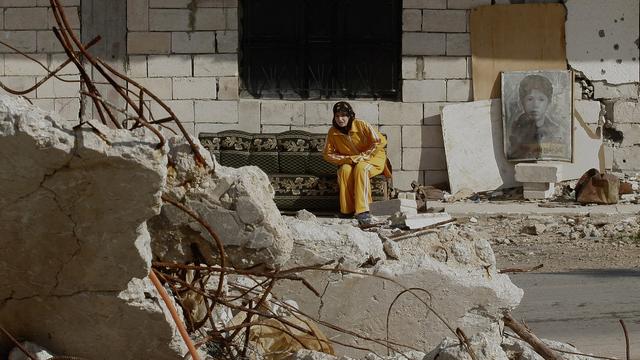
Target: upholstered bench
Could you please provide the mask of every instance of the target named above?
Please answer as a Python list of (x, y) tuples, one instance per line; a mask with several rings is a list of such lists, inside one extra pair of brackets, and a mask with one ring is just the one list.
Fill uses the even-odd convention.
[[(234, 130), (217, 133), (199, 133), (199, 139), (222, 166), (237, 167), (251, 165), (258, 166), (268, 175), (275, 192), (274, 200), (280, 210), (291, 211), (303, 209), (319, 211), (339, 211), (339, 189), (337, 183), (337, 167), (323, 160), (322, 153), (325, 142), (326, 134), (318, 134), (295, 130), (274, 134), (255, 134)], [(371, 179), (373, 201), (389, 199), (392, 182), (381, 174)]]

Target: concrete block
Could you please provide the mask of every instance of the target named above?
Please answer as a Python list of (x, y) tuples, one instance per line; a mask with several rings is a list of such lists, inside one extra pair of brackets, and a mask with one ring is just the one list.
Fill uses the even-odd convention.
[(418, 9), (403, 9), (402, 31), (421, 31), (422, 25), (422, 11)]
[[(379, 130), (386, 135), (387, 139), (387, 156), (392, 165), (393, 169), (401, 169), (402, 159), (402, 149), (401, 130), (401, 126), (380, 126)], [(394, 174), (395, 177), (395, 171)]]
[(129, 56), (126, 64), (125, 65), (125, 71), (128, 76), (133, 77), (148, 77), (147, 68), (147, 56)]
[(537, 200), (548, 199), (554, 196), (555, 189), (550, 189), (545, 191), (543, 190), (523, 190), (523, 197), (526, 199)]
[(238, 129), (249, 132), (254, 133), (258, 133), (261, 131), (260, 122), (260, 101), (255, 100), (251, 100), (245, 101), (241, 100), (238, 104), (239, 117), (238, 124)]
[(446, 52), (446, 38), (445, 34), (441, 33), (406, 32), (402, 36), (402, 55), (444, 55)]
[[(38, 64), (29, 59), (28, 59), (21, 55), (17, 54), (6, 54), (4, 57), (4, 74), (8, 76), (31, 75), (46, 75), (47, 71)], [(47, 61), (47, 56), (44, 54), (32, 54), (31, 56), (46, 65)]]
[(424, 172), (424, 179), (422, 183), (422, 184), (427, 185), (433, 185), (447, 183), (449, 182), (448, 174), (447, 171), (439, 170), (429, 170)]
[(424, 103), (423, 107), (424, 111), (423, 118), (423, 125), (441, 125), (441, 118), (442, 110), (445, 106), (450, 104), (443, 102), (432, 102), (430, 103)]
[(404, 221), (405, 225), (411, 229), (418, 229), (433, 225), (447, 221), (452, 219), (450, 215), (446, 213), (426, 213), (424, 214), (408, 215)]
[(39, 87), (36, 91), (38, 98), (75, 98), (79, 97), (80, 89), (80, 82), (65, 82), (55, 78), (50, 79)]
[(428, 148), (444, 148), (442, 129), (440, 126), (428, 125), (430, 126), (402, 126), (402, 147), (405, 148), (415, 147)]
[(214, 54), (210, 55), (198, 55), (194, 56), (194, 76), (238, 76), (238, 58), (236, 54)]
[(418, 103), (411, 103), (389, 102), (379, 102), (379, 109), (380, 113), (379, 122), (380, 125), (418, 125), (422, 123), (423, 115), (423, 105)]
[(192, 31), (189, 20), (190, 18), (190, 10), (184, 9), (149, 9), (149, 31)]
[(219, 80), (218, 99), (223, 100), (237, 100), (239, 97), (239, 77), (220, 77)]
[[(72, 29), (76, 30), (80, 30), (81, 26), (80, 19), (80, 6), (70, 7), (63, 6), (63, 9), (66, 15), (68, 22)], [(47, 9), (48, 19), (48, 25), (47, 30), (54, 26), (58, 26), (53, 12)]]
[(400, 190), (407, 191), (411, 190), (411, 183), (414, 181), (421, 181), (423, 176), (423, 172), (419, 171), (406, 171), (402, 170), (401, 171), (399, 167), (395, 167), (393, 174), (393, 186)]
[(447, 94), (446, 99), (448, 102), (465, 101), (470, 101), (473, 99), (472, 84), (471, 80), (447, 80)]
[(274, 125), (261, 125), (261, 133), (278, 133), (286, 131), (291, 130), (292, 126)]
[[(0, 31), (0, 40), (1, 40), (10, 44), (20, 51), (27, 53), (32, 53), (36, 52), (37, 46), (37, 31)], [(14, 53), (14, 50), (8, 48), (4, 46), (0, 46), (0, 53)]]
[(216, 31), (216, 52), (221, 53), (237, 53), (239, 44), (239, 36), (238, 31), (232, 30), (225, 31)]
[(467, 79), (467, 59), (464, 57), (424, 57), (424, 79)]
[(538, 163), (519, 163), (515, 165), (515, 179), (520, 182), (535, 183), (533, 182), (542, 183), (554, 183), (562, 181), (562, 164), (558, 163), (548, 163), (540, 162)]
[(0, 0), (0, 7), (29, 7), (36, 6), (36, 0)]
[(187, 55), (150, 55), (147, 60), (148, 66), (148, 77), (169, 77), (192, 76), (192, 63), (191, 56)]
[(171, 32), (171, 48), (173, 53), (184, 54), (215, 53), (215, 32)]
[(333, 102), (306, 102), (304, 105), (305, 117), (304, 121), (305, 125), (315, 125), (319, 124), (330, 125), (332, 124), (332, 112)]
[[(2, 76), (0, 79), (1, 82), (7, 87), (14, 90), (24, 90), (36, 84), (36, 76)], [(0, 94), (4, 95), (8, 95), (15, 96), (10, 94), (4, 90), (0, 88)], [(27, 96), (31, 95), (33, 96), (34, 92), (27, 95)]]
[(597, 81), (592, 82), (594, 89), (594, 99), (616, 99), (620, 98), (627, 99), (638, 99), (640, 89), (638, 84), (634, 83), (617, 85), (613, 85), (607, 84), (603, 82)]
[(192, 0), (150, 0), (149, 4), (150, 8), (169, 8), (186, 9), (189, 4)]
[(173, 99), (216, 99), (217, 87), (216, 78), (210, 77), (207, 78), (203, 77), (197, 78), (186, 77), (182, 78), (172, 78), (173, 86)]
[(235, 8), (225, 8), (224, 11), (225, 12), (226, 28), (228, 30), (238, 30), (238, 13), (237, 8), (233, 7)]
[[(174, 113), (182, 123), (193, 123), (195, 118), (194, 113), (194, 102), (191, 100), (166, 100), (165, 103), (171, 108)], [(153, 101), (151, 105), (151, 110), (153, 111), (155, 118), (159, 118), (168, 117), (169, 115), (163, 108)]]
[(622, 131), (623, 135), (623, 139), (620, 146), (625, 147), (637, 145), (640, 145), (640, 124), (620, 124), (615, 126), (616, 130)]
[(454, 33), (452, 34), (446, 34), (446, 56), (471, 56), (470, 38), (468, 33)]
[(467, 26), (467, 14), (465, 10), (423, 10), (422, 27), (422, 31), (427, 32), (456, 33), (465, 33)]
[(172, 78), (133, 78), (133, 80), (148, 89), (155, 94), (162, 100), (172, 100)]
[(402, 199), (401, 198), (389, 200), (372, 202), (369, 206), (370, 211), (372, 215), (377, 216), (387, 216), (395, 214), (397, 212), (402, 212), (406, 214), (417, 214), (417, 204), (416, 200)]
[(613, 148), (613, 163), (612, 168), (614, 171), (631, 172), (635, 172), (640, 171), (640, 146), (632, 146), (634, 147)]
[(442, 125), (451, 193), (455, 193), (464, 188), (477, 192), (512, 187), (519, 185), (514, 177), (514, 169), (513, 164), (506, 160), (503, 148), (501, 106), (500, 100), (485, 100), (474, 102), (445, 106), (443, 110)]
[(640, 103), (636, 101), (619, 100), (615, 102), (613, 108), (613, 122), (617, 124), (626, 123), (640, 123)]
[(329, 130), (332, 127), (328, 125), (322, 125), (310, 126), (304, 125), (306, 126), (292, 126), (291, 125), (290, 130), (300, 130), (318, 134), (326, 134)]
[[(377, 125), (379, 121), (379, 107), (377, 102), (369, 101), (350, 101), (357, 118), (364, 120), (373, 125)], [(332, 114), (328, 115), (331, 116)]]
[(32, 103), (36, 106), (44, 110), (49, 111), (55, 111), (54, 99), (31, 99)]
[(403, 7), (406, 8), (429, 9), (446, 9), (447, 5), (447, 0), (403, 0)]
[(171, 33), (167, 32), (129, 32), (127, 35), (127, 51), (129, 55), (140, 54), (169, 54), (171, 51)]
[(547, 191), (555, 189), (555, 184), (553, 183), (539, 182), (525, 182), (521, 185), (523, 185), (523, 190), (528, 191)]
[(444, 149), (438, 148), (403, 148), (402, 155), (402, 170), (447, 170), (447, 165)]
[(431, 102), (446, 101), (446, 84), (445, 80), (405, 80), (403, 83), (403, 88), (402, 92), (403, 96), (403, 102)]
[(64, 53), (64, 50), (60, 44), (54, 33), (50, 30), (46, 30), (44, 31), (37, 31), (37, 52), (42, 53)]
[(195, 122), (198, 123), (208, 122), (215, 123), (238, 123), (238, 101), (199, 101), (198, 99), (195, 103)]
[(127, 27), (128, 31), (149, 31), (149, 0), (127, 0)]
[(48, 17), (46, 8), (28, 7), (23, 7), (19, 8), (15, 7), (11, 7), (4, 9), (4, 30), (44, 30), (48, 29)]
[(195, 13), (195, 26), (192, 30), (200, 31), (207, 30), (226, 30), (226, 19), (224, 9), (218, 8), (199, 8)]
[(452, 9), (471, 9), (475, 8), (479, 6), (487, 5), (491, 5), (492, 1), (490, 0), (448, 0), (447, 8)]
[(418, 79), (418, 57), (402, 56), (402, 79)]
[(296, 125), (300, 126), (304, 125), (304, 103), (291, 101), (292, 102), (278, 101), (261, 102), (261, 123), (268, 125)]

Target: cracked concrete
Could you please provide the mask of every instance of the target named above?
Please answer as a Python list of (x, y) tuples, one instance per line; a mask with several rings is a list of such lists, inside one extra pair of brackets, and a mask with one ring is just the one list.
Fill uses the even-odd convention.
[[(166, 177), (166, 148), (156, 150), (157, 140), (151, 133), (109, 129), (98, 124), (95, 129), (68, 129), (63, 126), (55, 114), (45, 112), (18, 98), (0, 96), (0, 232), (3, 236), (0, 242), (0, 270), (4, 275), (0, 280), (0, 322), (15, 336), (29, 339), (44, 346), (57, 354), (73, 355), (93, 359), (178, 359), (184, 352), (184, 346), (165, 307), (147, 277), (151, 259), (150, 238), (145, 221), (159, 212), (161, 191)], [(11, 346), (3, 342), (0, 346), (0, 355)]]

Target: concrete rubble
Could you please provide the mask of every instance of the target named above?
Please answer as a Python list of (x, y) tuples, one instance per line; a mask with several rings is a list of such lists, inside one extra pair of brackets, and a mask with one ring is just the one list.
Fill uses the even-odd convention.
[(151, 259), (150, 238), (144, 221), (160, 212), (160, 191), (166, 176), (166, 149), (155, 149), (158, 140), (150, 133), (113, 130), (97, 125), (95, 130), (83, 128), (75, 131), (65, 127), (56, 115), (42, 111), (21, 99), (2, 96), (0, 102), (0, 231), (3, 235), (0, 256), (0, 271), (5, 275), (0, 280), (0, 323), (18, 337), (26, 337), (57, 354), (65, 354), (94, 359), (174, 359), (184, 353), (183, 344), (167, 311), (147, 278)]

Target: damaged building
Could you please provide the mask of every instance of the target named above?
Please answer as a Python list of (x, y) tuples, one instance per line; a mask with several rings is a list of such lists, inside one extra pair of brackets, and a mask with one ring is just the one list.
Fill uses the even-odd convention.
[[(304, 211), (284, 217), (279, 210), (302, 210), (305, 196), (310, 209), (337, 201), (321, 177), (336, 170), (313, 168), (322, 158), (318, 145), (332, 125), (332, 105), (339, 99), (349, 99), (357, 115), (385, 133), (394, 180), (375, 183), (374, 200), (389, 199), (394, 192), (411, 190), (417, 184), (446, 187), (451, 194), (523, 187), (527, 199), (547, 199), (557, 183), (577, 179), (590, 168), (626, 175), (640, 173), (640, 6), (637, 0), (594, 0), (536, 1), (496, 0), (379, 0), (369, 1), (231, 0), (1, 0), (0, 191), (0, 272), (0, 355), (8, 355), (18, 339), (39, 344), (22, 343), (29, 351), (12, 350), (11, 360), (23, 359), (19, 353), (40, 351), (96, 359), (233, 358), (289, 360), (378, 359), (586, 359), (572, 345), (528, 338), (508, 314), (519, 305), (524, 293), (498, 267), (489, 236), (450, 218), (404, 233), (387, 229), (364, 232), (347, 219), (325, 219)], [(570, 79), (563, 91), (569, 102), (571, 156), (567, 160), (516, 163), (506, 158), (503, 124), (502, 72), (533, 71), (564, 71)], [(403, 209), (409, 198), (396, 198), (405, 225), (415, 208)], [(503, 333), (507, 323), (522, 339), (511, 338)], [(291, 152), (282, 139), (305, 145)], [(162, 130), (141, 121), (147, 114)], [(72, 63), (71, 48), (84, 63)], [(316, 176), (307, 185), (300, 173)], [(78, 43), (103, 62), (95, 62)], [(549, 355), (549, 347), (565, 355)]]

